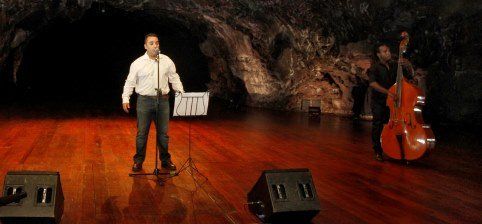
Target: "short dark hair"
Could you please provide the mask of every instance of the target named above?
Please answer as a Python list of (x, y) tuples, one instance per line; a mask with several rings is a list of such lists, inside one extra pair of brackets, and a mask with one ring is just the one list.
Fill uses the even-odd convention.
[(146, 43), (146, 42), (149, 36), (150, 37), (154, 37), (158, 38), (158, 35), (154, 33), (150, 33), (146, 34), (144, 39), (144, 43)]
[(373, 52), (373, 59), (378, 60), (377, 52), (378, 53), (379, 53), (379, 49), (381, 46), (385, 46), (389, 47), (389, 45), (387, 43), (383, 42), (378, 42), (374, 45)]

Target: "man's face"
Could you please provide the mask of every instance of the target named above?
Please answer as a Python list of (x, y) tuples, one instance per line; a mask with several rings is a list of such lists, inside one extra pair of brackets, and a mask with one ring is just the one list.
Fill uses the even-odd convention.
[(378, 52), (377, 55), (380, 60), (380, 61), (385, 62), (389, 61), (391, 58), (391, 53), (389, 47), (385, 45), (383, 45), (378, 48)]
[(151, 36), (147, 38), (145, 42), (144, 47), (146, 50), (148, 55), (153, 56), (155, 56), (157, 53), (158, 48), (159, 50), (159, 42), (157, 37), (156, 37)]

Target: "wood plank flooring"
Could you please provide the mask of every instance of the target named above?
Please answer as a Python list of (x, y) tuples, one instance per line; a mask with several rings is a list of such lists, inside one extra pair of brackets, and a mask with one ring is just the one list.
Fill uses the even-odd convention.
[[(178, 176), (167, 179), (161, 186), (151, 177), (129, 177), (135, 145), (136, 124), (135, 116), (82, 110), (59, 113), (46, 110), (10, 109), (3, 108), (0, 113), (0, 177), (1, 182), (9, 170), (42, 170), (59, 171), (65, 198), (65, 207), (62, 223), (260, 223), (247, 209), (245, 196), (265, 169), (308, 168), (312, 173), (322, 210), (312, 221), (316, 223), (482, 223), (482, 148), (477, 136), (464, 138), (450, 129), (438, 134), (438, 145), (434, 153), (425, 159), (408, 165), (395, 161), (378, 162), (374, 160), (370, 142), (370, 122), (361, 122), (354, 124), (350, 119), (323, 115), (321, 120), (309, 120), (306, 114), (269, 111), (250, 109), (246, 112), (224, 111), (213, 111), (209, 117), (194, 119), (191, 126), (191, 153), (198, 170), (209, 179), (201, 186), (197, 186), (192, 177), (202, 183), (202, 176), (194, 172), (183, 172)], [(182, 119), (172, 119), (170, 123), (170, 150), (173, 160), (179, 168), (187, 158), (189, 146), (189, 121)], [(152, 172), (154, 165), (154, 129), (151, 128), (144, 171)]]

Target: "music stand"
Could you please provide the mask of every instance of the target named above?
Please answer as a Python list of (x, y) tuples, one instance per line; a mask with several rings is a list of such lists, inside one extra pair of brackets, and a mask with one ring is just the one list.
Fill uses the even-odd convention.
[(191, 124), (194, 117), (203, 116), (207, 115), (208, 106), (209, 100), (209, 92), (191, 92), (187, 93), (180, 93), (176, 94), (174, 106), (173, 116), (178, 116), (187, 117), (189, 121), (189, 138), (188, 157), (186, 160), (175, 174), (176, 176), (189, 168), (192, 177), (195, 182), (193, 170), (195, 171), (200, 175), (206, 179), (202, 184), (199, 184), (200, 187), (208, 178), (201, 173), (196, 166), (191, 156)]

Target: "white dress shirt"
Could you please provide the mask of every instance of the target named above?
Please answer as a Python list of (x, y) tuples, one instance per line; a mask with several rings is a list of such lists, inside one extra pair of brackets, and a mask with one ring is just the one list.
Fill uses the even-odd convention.
[(125, 82), (122, 98), (123, 103), (129, 103), (129, 99), (132, 94), (134, 88), (135, 88), (135, 92), (141, 95), (153, 96), (157, 96), (156, 90), (159, 86), (163, 95), (168, 94), (170, 90), (169, 87), (168, 82), (172, 84), (172, 86), (175, 91), (184, 92), (183, 86), (179, 76), (176, 71), (175, 63), (167, 56), (162, 54), (159, 55), (159, 76), (157, 74), (157, 61), (148, 57), (147, 52), (145, 54), (137, 59), (131, 64), (129, 73)]

